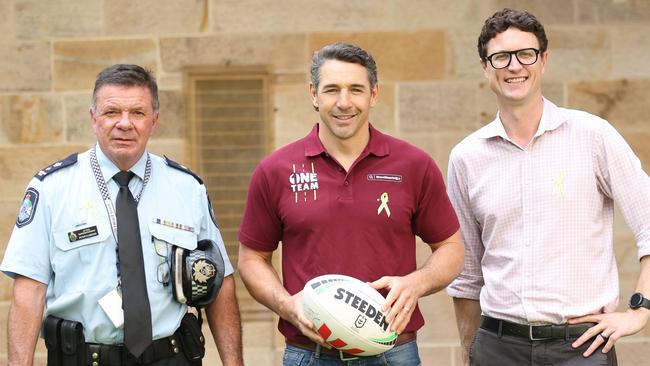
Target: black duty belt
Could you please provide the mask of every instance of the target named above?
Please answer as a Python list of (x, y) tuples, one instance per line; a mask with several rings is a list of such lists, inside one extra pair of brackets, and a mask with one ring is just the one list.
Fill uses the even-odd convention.
[(570, 324), (552, 325), (540, 325), (540, 326), (520, 324), (494, 318), (482, 316), (481, 328), (496, 333), (500, 336), (503, 335), (516, 337), (526, 339), (530, 341), (534, 341), (558, 339), (563, 339), (567, 340), (577, 338), (595, 324), (591, 323)]
[(122, 345), (108, 345), (102, 344), (86, 343), (86, 364), (93, 366), (120, 366), (148, 364), (156, 362), (160, 360), (172, 357), (182, 352), (180, 338), (177, 331), (174, 335), (153, 341), (140, 357), (136, 358)]

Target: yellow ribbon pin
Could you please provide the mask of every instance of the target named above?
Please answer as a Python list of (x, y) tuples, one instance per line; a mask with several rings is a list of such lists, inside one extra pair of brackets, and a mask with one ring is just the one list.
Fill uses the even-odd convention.
[(378, 208), (377, 210), (377, 214), (380, 215), (383, 209), (386, 213), (388, 218), (389, 216), (390, 218), (390, 210), (388, 206), (388, 202), (389, 202), (388, 198), (388, 194), (389, 193), (385, 192), (381, 194), (380, 199), (377, 200), (382, 202), (381, 203)]
[(555, 183), (553, 188), (552, 195), (553, 196), (559, 195), (562, 199), (564, 196), (564, 172), (562, 172), (558, 174), (559, 175), (555, 178), (554, 183)]

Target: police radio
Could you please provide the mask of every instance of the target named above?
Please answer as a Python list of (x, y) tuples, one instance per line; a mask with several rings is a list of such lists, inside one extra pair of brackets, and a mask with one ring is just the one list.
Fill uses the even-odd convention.
[(222, 284), (225, 270), (223, 258), (217, 245), (213, 240), (205, 239), (197, 242), (197, 248), (193, 250), (189, 250), (176, 246), (172, 246), (171, 258), (171, 273), (172, 291), (175, 299), (179, 302), (194, 307), (201, 308), (206, 306), (212, 302), (216, 296)]

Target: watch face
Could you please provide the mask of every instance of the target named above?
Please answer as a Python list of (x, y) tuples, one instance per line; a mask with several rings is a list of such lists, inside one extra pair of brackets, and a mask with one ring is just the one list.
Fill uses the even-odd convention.
[(643, 302), (643, 295), (640, 293), (635, 293), (631, 296), (630, 301), (630, 307), (633, 308), (637, 308), (641, 306)]

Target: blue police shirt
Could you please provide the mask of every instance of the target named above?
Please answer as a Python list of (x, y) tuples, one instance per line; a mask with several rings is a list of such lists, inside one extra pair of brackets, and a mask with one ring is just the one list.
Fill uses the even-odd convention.
[[(118, 286), (116, 243), (106, 208), (91, 168), (90, 150), (78, 155), (77, 162), (65, 167), (54, 165), (51, 173), (31, 180), (21, 206), (17, 222), (10, 238), (0, 270), (13, 278), (17, 274), (48, 284), (46, 299), (46, 314), (81, 322), (84, 327), (86, 342), (109, 344), (123, 344), (123, 329), (116, 329), (98, 303), (99, 299)], [(226, 276), (233, 273), (233, 268), (228, 258), (221, 235), (212, 217), (205, 186), (187, 172), (169, 166), (164, 159), (149, 153), (151, 161), (151, 173), (138, 204), (138, 213), (148, 294), (151, 308), (153, 339), (166, 337), (174, 333), (186, 311), (186, 306), (177, 302), (172, 295), (172, 286), (169, 280), (169, 267), (164, 257), (169, 247), (165, 242), (188, 249), (195, 249), (198, 240), (210, 239), (218, 243), (224, 262)], [(97, 144), (95, 153), (113, 204), (120, 188), (112, 178), (119, 170), (103, 153)], [(128, 185), (132, 193), (136, 197), (143, 186), (147, 156), (147, 152), (131, 169), (136, 175)]]

